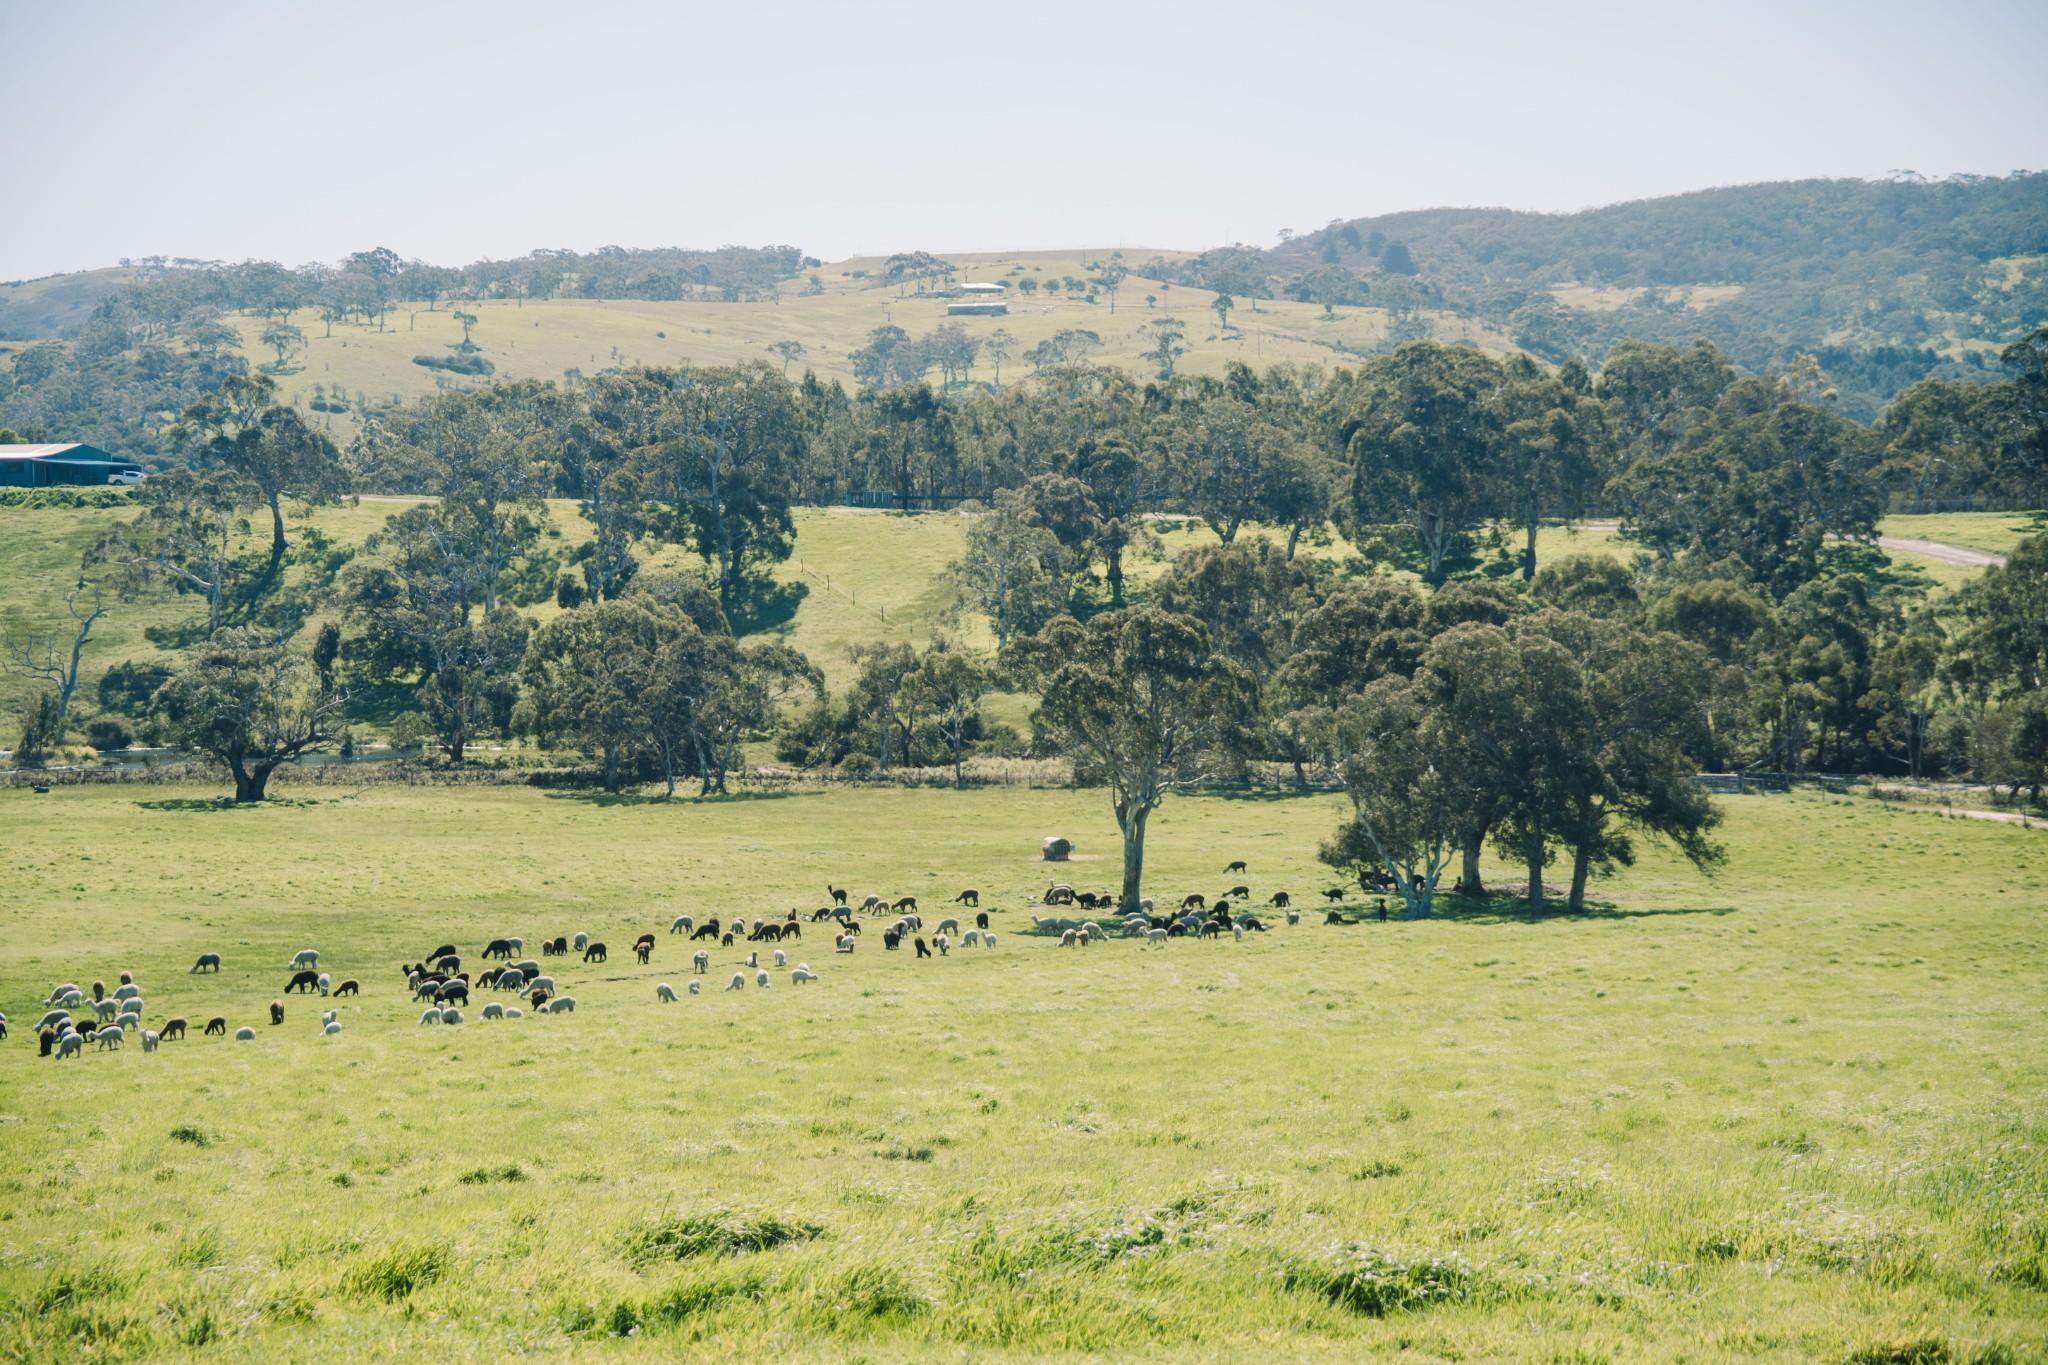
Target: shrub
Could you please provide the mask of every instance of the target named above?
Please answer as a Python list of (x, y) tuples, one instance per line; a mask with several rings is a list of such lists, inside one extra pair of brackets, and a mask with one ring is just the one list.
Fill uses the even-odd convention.
[(110, 716), (100, 716), (87, 723), (86, 732), (88, 741), (94, 749), (103, 752), (125, 750), (133, 741), (133, 735), (129, 726), (121, 718)]
[(1336, 1305), (1365, 1316), (1382, 1317), (1392, 1312), (1420, 1310), (1446, 1303), (1464, 1302), (1475, 1295), (1475, 1279), (1462, 1261), (1454, 1257), (1435, 1257), (1408, 1264), (1370, 1247), (1355, 1244), (1338, 1248), (1322, 1261), (1299, 1265), (1287, 1271), (1286, 1282), (1288, 1289), (1309, 1289)]
[(583, 586), (574, 576), (564, 575), (558, 581), (556, 592), (556, 601), (558, 606), (566, 610), (574, 609), (585, 601), (585, 591)]
[(210, 1145), (210, 1139), (204, 1131), (192, 1124), (182, 1124), (172, 1129), (169, 1134), (172, 1139), (202, 1148)]
[(359, 1259), (342, 1280), (343, 1291), (359, 1299), (398, 1302), (441, 1279), (448, 1267), (449, 1255), (445, 1247), (436, 1243), (390, 1247), (383, 1252)]
[(783, 1218), (775, 1215), (742, 1215), (724, 1209), (707, 1213), (651, 1220), (628, 1234), (624, 1248), (627, 1259), (637, 1267), (668, 1261), (680, 1261), (702, 1256), (738, 1256), (814, 1239), (824, 1233), (823, 1225), (808, 1220)]
[(840, 777), (852, 780), (863, 780), (873, 777), (879, 769), (879, 763), (873, 755), (856, 752), (847, 755), (840, 759), (836, 767), (836, 772)]

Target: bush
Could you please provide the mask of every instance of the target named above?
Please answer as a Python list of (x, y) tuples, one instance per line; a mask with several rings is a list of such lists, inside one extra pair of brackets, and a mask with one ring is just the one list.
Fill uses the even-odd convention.
[(37, 488), (0, 488), (0, 507), (16, 507), (40, 510), (122, 507), (129, 505), (129, 495), (125, 488), (84, 485), (80, 486)]
[(805, 1219), (787, 1219), (774, 1215), (751, 1216), (720, 1210), (710, 1213), (652, 1220), (631, 1232), (625, 1240), (625, 1255), (636, 1267), (703, 1256), (738, 1256), (814, 1239), (824, 1233), (823, 1225)]
[(132, 731), (125, 721), (113, 716), (101, 716), (90, 721), (86, 727), (87, 740), (95, 750), (103, 753), (113, 751), (125, 750), (133, 741)]
[(381, 1253), (360, 1259), (344, 1276), (343, 1289), (359, 1299), (398, 1302), (442, 1278), (448, 1267), (449, 1255), (445, 1247), (434, 1244), (395, 1246)]
[(845, 756), (837, 763), (836, 772), (840, 777), (855, 780), (864, 780), (873, 776), (879, 770), (879, 764), (874, 756), (863, 752), (856, 752)]
[(1396, 1311), (1414, 1311), (1448, 1303), (1463, 1302), (1475, 1296), (1474, 1277), (1456, 1257), (1435, 1257), (1407, 1264), (1363, 1244), (1337, 1248), (1327, 1260), (1295, 1267), (1286, 1274), (1286, 1287), (1311, 1289), (1335, 1305), (1365, 1316), (1380, 1317)]
[(585, 591), (583, 585), (572, 575), (563, 575), (558, 582), (556, 592), (556, 605), (565, 610), (571, 610), (582, 604), (585, 599)]
[(32, 768), (41, 766), (52, 750), (62, 743), (63, 733), (59, 723), (60, 703), (55, 693), (39, 690), (23, 698), (17, 706), (16, 713), (19, 735), (13, 754), (16, 768)]

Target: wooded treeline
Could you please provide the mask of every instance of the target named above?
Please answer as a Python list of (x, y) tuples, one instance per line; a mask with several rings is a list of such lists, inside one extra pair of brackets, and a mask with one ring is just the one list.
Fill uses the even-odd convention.
[[(444, 393), (366, 420), (343, 451), (259, 379), (230, 375), (168, 427), (186, 464), (154, 476), (84, 559), (79, 593), (165, 585), (206, 602), (178, 667), (102, 689), (100, 727), (137, 723), (218, 758), (252, 800), (279, 764), (349, 739), (350, 716), (383, 718), (394, 741), (463, 762), (479, 741), (520, 737), (590, 757), (607, 789), (650, 778), (721, 792), (753, 741), (770, 741), (781, 762), (850, 774), (964, 760), (975, 751), (1064, 753), (1081, 781), (1106, 785), (1125, 836), (1125, 895), (1140, 893), (1146, 819), (1178, 787), (1240, 775), (1256, 760), (1340, 774), (1355, 806), (1325, 857), (1423, 914), (1447, 870), (1472, 893), (1486, 844), (1523, 865), (1533, 901), (1560, 858), (1578, 906), (1591, 873), (1633, 856), (1633, 838), (1659, 836), (1710, 864), (1713, 811), (1689, 777), (1703, 767), (1955, 774), (2037, 789), (2048, 771), (2048, 539), (1939, 606), (1891, 582), (1872, 541), (1892, 491), (1923, 500), (1968, 487), (2039, 505), (2048, 448), (2048, 328), (2007, 347), (1997, 383), (1921, 382), (1875, 427), (1838, 413), (1813, 365), (1744, 376), (1712, 345), (1617, 344), (1594, 372), (1417, 341), (1353, 369), (1233, 367), (1219, 379), (1053, 364), (1011, 388), (943, 393), (916, 379), (848, 390), (763, 366), (619, 369), (563, 384), (524, 380)], [(960, 608), (988, 618), (996, 649), (982, 655), (954, 641), (860, 647), (853, 684), (829, 696), (814, 662), (757, 629), (786, 615), (794, 591), (771, 573), (794, 549), (793, 506), (880, 490), (902, 508), (969, 499), (964, 554), (947, 572)], [(22, 716), (21, 759), (64, 739), (90, 617), (74, 593), (70, 669), (57, 639), (15, 651), (43, 680)], [(331, 501), (353, 488), (420, 494), (357, 552), (287, 533), (286, 504)], [(1609, 512), (1639, 555), (1537, 562), (1539, 529)], [(1217, 543), (1175, 555), (1163, 575), (1133, 574), (1175, 518), (1199, 519)], [(997, 690), (1037, 698), (1030, 738), (983, 715)], [(591, 534), (568, 549), (548, 499), (574, 499)], [(238, 528), (255, 515), (270, 523), (268, 553), (239, 551)], [(647, 569), (658, 547), (677, 547), (701, 572)], [(287, 644), (314, 618), (323, 623), (308, 654)], [(1342, 534), (1353, 554), (1302, 553)]]

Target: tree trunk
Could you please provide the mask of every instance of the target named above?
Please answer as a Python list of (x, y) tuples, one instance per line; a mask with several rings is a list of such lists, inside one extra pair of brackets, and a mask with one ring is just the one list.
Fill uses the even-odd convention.
[(1483, 830), (1466, 834), (1461, 840), (1461, 871), (1459, 880), (1454, 889), (1455, 894), (1474, 897), (1483, 896), (1485, 892), (1480, 872), (1480, 858), (1484, 834)]
[(953, 749), (956, 789), (964, 788), (964, 779), (962, 757), (963, 742), (960, 731), (956, 730), (953, 739)]
[(1590, 844), (1584, 844), (1575, 850), (1573, 871), (1568, 909), (1573, 914), (1583, 912), (1585, 891), (1590, 863)]
[(239, 804), (259, 802), (265, 800), (268, 780), (275, 765), (261, 764), (252, 769), (248, 767), (239, 759), (232, 759), (229, 764), (235, 781), (235, 803)]
[(285, 559), (285, 510), (278, 504), (282, 501), (276, 493), (270, 493), (270, 559)]
[(1540, 823), (1532, 829), (1527, 839), (1525, 849), (1528, 871), (1528, 904), (1532, 913), (1541, 913), (1544, 907), (1543, 871), (1544, 861), (1544, 839)]
[(1538, 527), (1536, 518), (1532, 515), (1526, 523), (1526, 544), (1522, 576), (1525, 581), (1532, 580), (1536, 569), (1537, 552), (1536, 548)]
[(604, 760), (604, 774), (603, 785), (605, 793), (614, 794), (618, 791), (619, 748), (611, 746), (606, 749)]
[(1110, 546), (1106, 555), (1107, 564), (1106, 573), (1112, 596), (1112, 609), (1121, 609), (1124, 605), (1124, 575), (1122, 561), (1122, 548), (1119, 544)]
[(1303, 529), (1301, 521), (1294, 521), (1290, 526), (1286, 552), (1286, 560), (1291, 563), (1295, 560), (1299, 539)]
[(1116, 813), (1123, 839), (1122, 907), (1135, 908), (1140, 903), (1143, 865), (1145, 829), (1150, 810), (1141, 805), (1132, 807), (1120, 807)]

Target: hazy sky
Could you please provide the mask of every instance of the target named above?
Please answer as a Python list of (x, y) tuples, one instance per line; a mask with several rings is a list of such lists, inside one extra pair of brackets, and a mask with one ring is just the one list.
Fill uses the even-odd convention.
[(0, 279), (22, 278), (153, 254), (302, 263), (376, 245), (447, 264), (550, 247), (791, 242), (830, 260), (859, 251), (1270, 243), (1280, 229), (1405, 208), (1472, 204), (1562, 210), (1707, 186), (1792, 177), (2006, 172), (2048, 166), (2048, 5), (2039, 0), (1801, 3), (1216, 3), (690, 3), (358, 1), (337, 5), (0, 0), (6, 115), (0, 138)]

